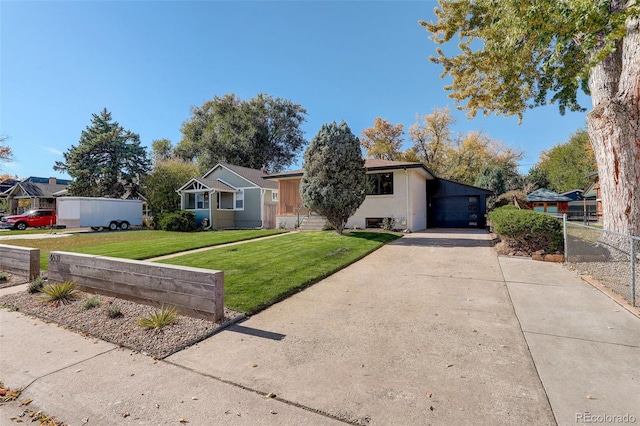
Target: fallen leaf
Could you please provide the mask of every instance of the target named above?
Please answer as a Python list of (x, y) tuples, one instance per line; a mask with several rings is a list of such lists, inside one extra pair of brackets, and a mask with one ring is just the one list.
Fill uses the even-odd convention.
[(590, 395), (589, 395), (585, 398), (587, 399), (594, 400), (598, 399), (597, 398)]
[(198, 400), (198, 398), (197, 397), (193, 397), (190, 399), (194, 400)]
[(277, 395), (275, 393), (271, 392), (267, 394), (266, 397), (267, 398), (275, 398)]
[(447, 368), (453, 367), (453, 364), (449, 364), (448, 363)]
[(427, 390), (426, 395), (429, 399), (430, 398), (432, 397), (432, 393), (428, 391)]
[(156, 403), (155, 406), (158, 410), (160, 408), (159, 404)]
[(183, 424), (188, 423), (188, 421), (186, 419), (182, 418), (178, 420), (180, 421), (179, 422)]
[(130, 416), (130, 413), (128, 412), (126, 412), (121, 415), (123, 416), (121, 417), (126, 418)]
[(272, 410), (270, 410), (270, 413), (275, 415), (276, 414), (278, 413)]
[(25, 399), (27, 400), (23, 401), (21, 405), (24, 405), (25, 406), (30, 404), (33, 400), (31, 399)]
[(432, 406), (429, 407), (430, 411), (434, 411), (436, 409)]

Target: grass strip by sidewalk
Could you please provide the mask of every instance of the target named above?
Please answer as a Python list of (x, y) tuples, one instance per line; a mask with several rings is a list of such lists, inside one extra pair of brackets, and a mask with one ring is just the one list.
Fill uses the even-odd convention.
[(265, 240), (198, 253), (159, 261), (163, 263), (219, 270), (223, 270), (225, 275), (225, 305), (230, 308), (251, 314), (255, 313), (328, 276), (372, 252), (384, 244), (399, 238), (399, 234), (380, 232), (353, 232), (340, 235), (332, 231), (326, 232), (303, 232), (286, 235), (275, 239)]
[(65, 237), (16, 240), (5, 240), (0, 243), (41, 249), (40, 266), (44, 270), (48, 269), (48, 259), (50, 251), (65, 251), (138, 260), (171, 254), (189, 250), (263, 237), (283, 232), (282, 230), (236, 230), (197, 232), (187, 233), (145, 230), (128, 231), (80, 233)]

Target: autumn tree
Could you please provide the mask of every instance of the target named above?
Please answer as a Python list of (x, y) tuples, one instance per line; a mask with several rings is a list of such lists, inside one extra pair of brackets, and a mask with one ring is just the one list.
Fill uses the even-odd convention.
[(182, 139), (174, 151), (177, 156), (187, 160), (196, 160), (202, 172), (208, 170), (219, 162), (226, 162), (236, 165), (257, 169), (266, 168), (272, 172), (279, 171), (292, 164), (306, 144), (301, 126), (306, 120), (306, 110), (300, 105), (286, 99), (272, 97), (265, 94), (260, 94), (246, 102), (231, 93), (221, 97), (216, 96), (199, 107), (191, 107), (192, 117), (182, 125)]
[(435, 108), (431, 114), (417, 117), (417, 121), (409, 129), (410, 138), (414, 146), (405, 152), (405, 159), (410, 152), (415, 155), (418, 161), (423, 162), (436, 176), (472, 185), (483, 167), (488, 166), (500, 167), (510, 179), (515, 179), (517, 175), (517, 165), (523, 154), (519, 151), (511, 148), (481, 132), (473, 131), (461, 134), (456, 134), (451, 126), (456, 122), (446, 107), (441, 109)]
[(119, 198), (128, 192), (135, 197), (139, 192), (141, 180), (150, 169), (150, 162), (145, 149), (141, 146), (139, 135), (123, 128), (118, 122), (112, 121), (112, 114), (105, 108), (98, 114), (92, 114), (91, 125), (82, 131), (78, 146), (72, 145), (70, 149), (63, 154), (65, 162), (57, 161), (54, 166), (54, 170), (68, 173), (73, 179), (68, 188), (70, 194), (76, 196), (108, 197)]
[(586, 130), (579, 130), (571, 135), (568, 141), (557, 145), (541, 153), (541, 159), (537, 166), (546, 176), (548, 180), (548, 188), (559, 193), (577, 189), (585, 189), (591, 183), (591, 179), (587, 176), (596, 170), (595, 159)]
[(449, 108), (434, 108), (431, 114), (416, 117), (416, 123), (410, 126), (409, 131), (410, 140), (413, 142), (413, 151), (424, 165), (439, 176), (448, 168), (447, 160), (450, 156), (453, 142), (453, 129), (450, 127), (455, 124), (455, 119), (450, 113)]
[(394, 125), (384, 118), (376, 117), (374, 121), (374, 126), (363, 130), (361, 133), (362, 137), (360, 141), (363, 147), (367, 150), (366, 155), (369, 158), (396, 161), (400, 160), (402, 156), (401, 148), (403, 141), (403, 124)]
[(4, 136), (0, 136), (0, 163), (10, 162), (13, 158), (13, 156), (11, 148), (7, 145), (6, 144), (8, 137)]
[(584, 110), (577, 100), (578, 91), (582, 90), (591, 96), (593, 109), (587, 114), (588, 132), (597, 163), (602, 193), (604, 229), (640, 236), (640, 171), (637, 161), (640, 156), (640, 18), (640, 4), (634, 0), (588, 0), (523, 2), (519, 0), (465, 0), (453, 1), (439, 0), (436, 22), (421, 22), (437, 44), (446, 44), (457, 34), (461, 39), (458, 53), (449, 56), (439, 47), (433, 61), (443, 66), (443, 76), (451, 76), (452, 82), (445, 87), (461, 109), (467, 109), (472, 117), (479, 111), (522, 117), (525, 109), (556, 102), (562, 115), (567, 108), (575, 112)]
[(305, 207), (324, 216), (335, 229), (341, 235), (348, 220), (362, 204), (366, 196), (366, 171), (359, 140), (344, 121), (340, 124), (332, 123), (323, 125), (304, 153), (304, 171), (300, 188), (303, 203)]

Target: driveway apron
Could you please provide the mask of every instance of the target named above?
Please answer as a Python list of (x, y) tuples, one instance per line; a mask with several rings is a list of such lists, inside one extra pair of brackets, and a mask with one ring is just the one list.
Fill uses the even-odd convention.
[(488, 233), (478, 230), (441, 230), (409, 234), (298, 294), (194, 346), (169, 357), (167, 361), (213, 378), (265, 394), (271, 393), (282, 401), (353, 424), (390, 425), (423, 424), (481, 424), (502, 425), (525, 424), (556, 424), (512, 304), (495, 251), (491, 248)]

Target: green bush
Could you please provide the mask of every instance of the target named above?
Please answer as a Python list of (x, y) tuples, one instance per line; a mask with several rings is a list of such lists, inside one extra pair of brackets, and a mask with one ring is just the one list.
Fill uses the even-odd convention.
[(522, 210), (518, 209), (514, 206), (510, 205), (496, 209), (488, 214), (488, 218), (491, 220), (493, 229), (496, 234), (510, 246), (516, 249), (532, 253), (539, 250), (554, 251), (561, 249), (563, 245), (563, 240), (562, 225), (557, 219), (547, 215), (530, 210)]
[(0, 273), (0, 282), (3, 282), (8, 280), (8, 274), (6, 273)]
[(180, 232), (191, 232), (196, 230), (197, 228), (196, 220), (194, 212), (184, 210), (163, 214), (157, 221), (158, 227), (162, 230)]
[(100, 305), (100, 300), (99, 296), (96, 295), (91, 297), (87, 298), (83, 301), (83, 307), (88, 310), (96, 307)]
[(32, 294), (40, 292), (43, 286), (45, 285), (46, 281), (43, 277), (39, 275), (34, 279), (30, 282), (27, 289), (28, 293)]

